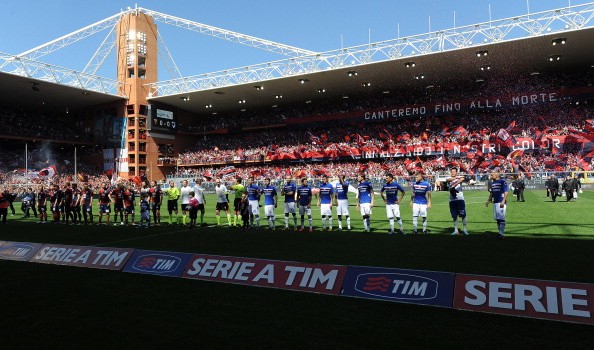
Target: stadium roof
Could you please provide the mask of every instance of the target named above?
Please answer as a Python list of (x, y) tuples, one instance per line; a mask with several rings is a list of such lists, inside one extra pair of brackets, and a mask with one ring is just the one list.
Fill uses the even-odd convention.
[(0, 91), (5, 92), (0, 95), (0, 105), (13, 108), (22, 108), (26, 110), (31, 110), (45, 112), (55, 112), (88, 108), (93, 106), (112, 103), (125, 100), (125, 98), (89, 90), (82, 89), (66, 85), (53, 83), (21, 76), (0, 72)]
[[(451, 87), (472, 84), (479, 79), (487, 80), (502, 75), (529, 75), (535, 73), (550, 73), (594, 68), (594, 28), (582, 29), (524, 39), (520, 39), (404, 58), (337, 69), (244, 84), (149, 98), (149, 100), (170, 105), (200, 115), (206, 115), (216, 112), (229, 112), (270, 107), (274, 105), (305, 103), (312, 100), (371, 93), (380, 94), (385, 91), (417, 90), (432, 86)], [(488, 52), (487, 56), (478, 57), (477, 52)], [(325, 89), (324, 94), (317, 91), (321, 89)], [(414, 67), (405, 65), (414, 62)], [(363, 86), (368, 82), (371, 86)], [(564, 44), (558, 39), (564, 39)]]

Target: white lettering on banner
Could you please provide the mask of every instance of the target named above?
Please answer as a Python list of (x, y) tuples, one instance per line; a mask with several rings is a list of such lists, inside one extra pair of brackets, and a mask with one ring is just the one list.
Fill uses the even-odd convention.
[(459, 103), (450, 103), (448, 104), (436, 104), (434, 110), (436, 114), (441, 113), (445, 113), (455, 111), (460, 111), (461, 109), (461, 104)]
[(240, 268), (235, 277), (236, 280), (246, 281), (250, 278), (248, 275), (252, 272), (252, 268), (256, 265), (253, 263), (246, 262), (241, 264)]
[(477, 109), (492, 108), (498, 108), (502, 106), (500, 99), (497, 99), (493, 102), (487, 99), (483, 101), (482, 100), (472, 101), (471, 102), (469, 108), (472, 109), (479, 108)]
[(157, 259), (157, 260), (153, 268), (157, 270), (169, 270), (173, 267), (176, 262), (176, 260), (166, 259)]
[(74, 263), (81, 263), (86, 264), (90, 256), (91, 252), (90, 250), (86, 250), (83, 254), (81, 254), (78, 258), (74, 260)]
[(12, 255), (16, 257), (22, 257), (27, 255), (31, 249), (27, 248), (17, 248)]
[[(257, 272), (253, 271), (256, 264), (251, 262), (234, 262), (226, 260), (210, 259), (199, 258), (194, 260), (191, 266), (186, 273), (190, 276), (198, 276), (214, 278), (221, 278), (231, 280), (257, 282), (264, 281), (269, 284), (275, 284), (275, 264), (266, 264)], [(323, 285), (325, 289), (332, 290), (338, 277), (339, 270), (332, 270), (325, 274), (323, 269), (297, 266), (286, 266), (285, 271), (289, 273), (285, 282), (285, 286), (293, 286), (297, 285), (302, 288), (315, 288), (319, 285)], [(255, 277), (250, 276), (255, 273)]]
[(557, 93), (540, 93), (538, 94), (524, 95), (512, 97), (512, 106), (522, 105), (535, 104), (540, 103), (553, 102), (557, 101), (557, 96), (556, 98)]
[(510, 97), (495, 96), (484, 99), (474, 100), (470, 100), (436, 103), (431, 103), (424, 105), (407, 107), (407, 106), (398, 107), (393, 109), (369, 111), (364, 112), (363, 116), (365, 120), (382, 120), (389, 121), (389, 119), (410, 116), (433, 114), (441, 114), (461, 111), (464, 109), (486, 109), (539, 104), (559, 101), (558, 92), (539, 92), (530, 94), (513, 96)]
[(242, 262), (232, 262), (227, 260), (209, 259), (198, 258), (192, 263), (192, 267), (186, 273), (191, 276), (198, 276), (215, 278), (219, 277), (225, 279), (236, 280), (240, 280), (244, 281), (248, 279), (247, 274), (251, 273), (251, 269), (256, 265), (254, 263)]
[(301, 277), (301, 281), (299, 284), (300, 287), (305, 287), (314, 288), (318, 283), (322, 284), (327, 283), (325, 288), (331, 291), (338, 275), (338, 270), (331, 270), (328, 274), (324, 274), (322, 270), (317, 268), (314, 269), (310, 268), (299, 267), (293, 266), (286, 266), (284, 271), (290, 272), (285, 285), (292, 286), (298, 274), (303, 274)]
[(261, 280), (261, 279), (265, 279), (267, 283), (271, 283), (270, 284), (274, 283), (274, 265), (272, 264), (267, 264), (256, 276), (253, 280), (253, 282), (257, 282)]
[(425, 295), (428, 284), (427, 282), (423, 282), (413, 281), (412, 283), (408, 280), (394, 280), (393, 282), (394, 286), (392, 292), (394, 294), (399, 293), (402, 295), (408, 295), (423, 296)]
[[(502, 309), (509, 309), (525, 311), (527, 304), (530, 304), (535, 311), (539, 313), (558, 314), (560, 309), (562, 315), (573, 316), (587, 318), (591, 317), (591, 312), (582, 309), (588, 309), (587, 290), (583, 289), (548, 287), (542, 288), (533, 285), (493, 282), (486, 283), (482, 281), (474, 280), (466, 281), (465, 290), (469, 295), (464, 297), (464, 302), (469, 305), (478, 306), (482, 306), (486, 304), (490, 307)], [(558, 292), (560, 293), (561, 299), (559, 304)], [(575, 308), (581, 306), (582, 310)]]

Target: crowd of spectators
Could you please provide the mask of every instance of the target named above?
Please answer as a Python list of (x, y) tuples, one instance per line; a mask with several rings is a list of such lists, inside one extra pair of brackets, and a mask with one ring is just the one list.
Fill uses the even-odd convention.
[(270, 108), (263, 110), (247, 110), (242, 112), (228, 113), (220, 113), (191, 121), (183, 121), (179, 123), (178, 131), (201, 133), (223, 129), (239, 129), (259, 126), (264, 127), (275, 126), (285, 123), (290, 120), (314, 116), (319, 116), (374, 109), (392, 108), (396, 106), (409, 106), (432, 102), (446, 102), (453, 99), (462, 100), (469, 100), (499, 96), (515, 96), (519, 91), (526, 94), (588, 86), (592, 84), (594, 79), (593, 72), (589, 71), (583, 72), (577, 72), (546, 74), (511, 77), (507, 76), (495, 77), (486, 80), (480, 85), (460, 85), (456, 87), (456, 95), (452, 96), (451, 86), (435, 86), (428, 91), (424, 87), (417, 91), (411, 91), (409, 86), (406, 91), (391, 90), (389, 94), (363, 94), (345, 99), (341, 96), (334, 100), (326, 98), (314, 99), (309, 104), (291, 105), (284, 105), (280, 104), (275, 108)]
[(58, 115), (54, 115), (50, 116), (45, 114), (26, 111), (19, 111), (12, 109), (0, 108), (0, 124), (2, 127), (0, 130), (0, 137), (15, 137), (50, 140), (61, 140), (82, 141), (88, 138), (84, 133), (77, 132), (70, 121), (65, 117)]

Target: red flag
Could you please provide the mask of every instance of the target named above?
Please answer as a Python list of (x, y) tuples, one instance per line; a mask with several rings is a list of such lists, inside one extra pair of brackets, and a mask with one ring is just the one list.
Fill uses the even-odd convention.
[(524, 150), (522, 149), (518, 149), (513, 151), (508, 154), (507, 159), (516, 159), (514, 158), (520, 157), (524, 154)]

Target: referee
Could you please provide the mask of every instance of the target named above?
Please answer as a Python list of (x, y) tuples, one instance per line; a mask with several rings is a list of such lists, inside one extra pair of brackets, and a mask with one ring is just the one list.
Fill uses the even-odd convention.
[(179, 222), (178, 221), (178, 200), (181, 194), (180, 189), (175, 187), (174, 181), (169, 181), (169, 188), (165, 192), (168, 197), (167, 210), (168, 208), (169, 217), (168, 221), (169, 225), (172, 225), (172, 213), (175, 212), (175, 223)]

